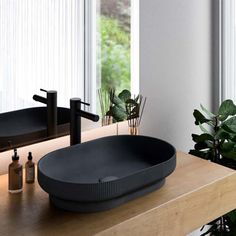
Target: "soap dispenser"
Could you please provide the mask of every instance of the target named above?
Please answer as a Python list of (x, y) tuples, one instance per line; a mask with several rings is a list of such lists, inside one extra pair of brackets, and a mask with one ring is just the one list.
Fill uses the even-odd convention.
[(19, 157), (15, 148), (14, 150), (14, 154), (12, 157), (12, 162), (9, 166), (8, 175), (9, 176), (8, 183), (8, 189), (10, 193), (17, 193), (22, 192), (23, 180), (22, 170), (22, 166), (19, 162)]
[(25, 165), (26, 174), (26, 178), (25, 179), (26, 183), (34, 183), (35, 177), (35, 164), (32, 160), (32, 154), (30, 151), (28, 155), (28, 160)]

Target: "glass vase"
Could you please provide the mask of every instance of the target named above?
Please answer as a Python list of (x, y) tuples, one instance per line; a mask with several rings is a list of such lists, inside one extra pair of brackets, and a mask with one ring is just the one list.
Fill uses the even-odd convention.
[(111, 116), (106, 116), (102, 117), (102, 126), (106, 126), (112, 124), (113, 122), (113, 120)]
[(129, 134), (132, 135), (139, 135), (139, 126), (129, 126)]

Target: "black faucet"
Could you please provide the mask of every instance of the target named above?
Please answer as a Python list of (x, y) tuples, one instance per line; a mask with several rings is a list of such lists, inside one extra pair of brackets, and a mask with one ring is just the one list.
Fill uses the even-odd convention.
[(57, 91), (51, 90), (48, 91), (43, 89), (41, 89), (39, 90), (47, 93), (47, 97), (45, 98), (38, 95), (34, 95), (33, 98), (34, 100), (42, 103), (47, 105), (47, 133), (48, 137), (52, 137), (57, 135)]
[(90, 104), (83, 102), (78, 98), (73, 98), (71, 99), (70, 100), (70, 145), (73, 145), (81, 143), (81, 117), (83, 117), (93, 121), (96, 122), (99, 120), (99, 116), (85, 111), (81, 110), (81, 104), (83, 104), (89, 106)]

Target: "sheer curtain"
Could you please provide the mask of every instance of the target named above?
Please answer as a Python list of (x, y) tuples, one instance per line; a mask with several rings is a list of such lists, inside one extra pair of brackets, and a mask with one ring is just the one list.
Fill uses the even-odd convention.
[(41, 105), (32, 100), (33, 94), (40, 94), (39, 89), (41, 88), (58, 91), (58, 105), (68, 107), (70, 98), (74, 96), (84, 97), (84, 53), (83, 49), (84, 37), (84, 8), (82, 0), (0, 0), (0, 112), (5, 112), (31, 106), (37, 106)]

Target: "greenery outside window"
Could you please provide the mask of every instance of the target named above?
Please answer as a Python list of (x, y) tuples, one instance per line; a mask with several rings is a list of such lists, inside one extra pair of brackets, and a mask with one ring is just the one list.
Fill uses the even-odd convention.
[(97, 87), (103, 90), (107, 90), (110, 88), (114, 88), (118, 93), (125, 89), (131, 90), (133, 94), (139, 94), (139, 70), (138, 66), (139, 58), (138, 50), (139, 38), (138, 13), (139, 1), (135, 0), (99, 0), (97, 3), (97, 77)]

